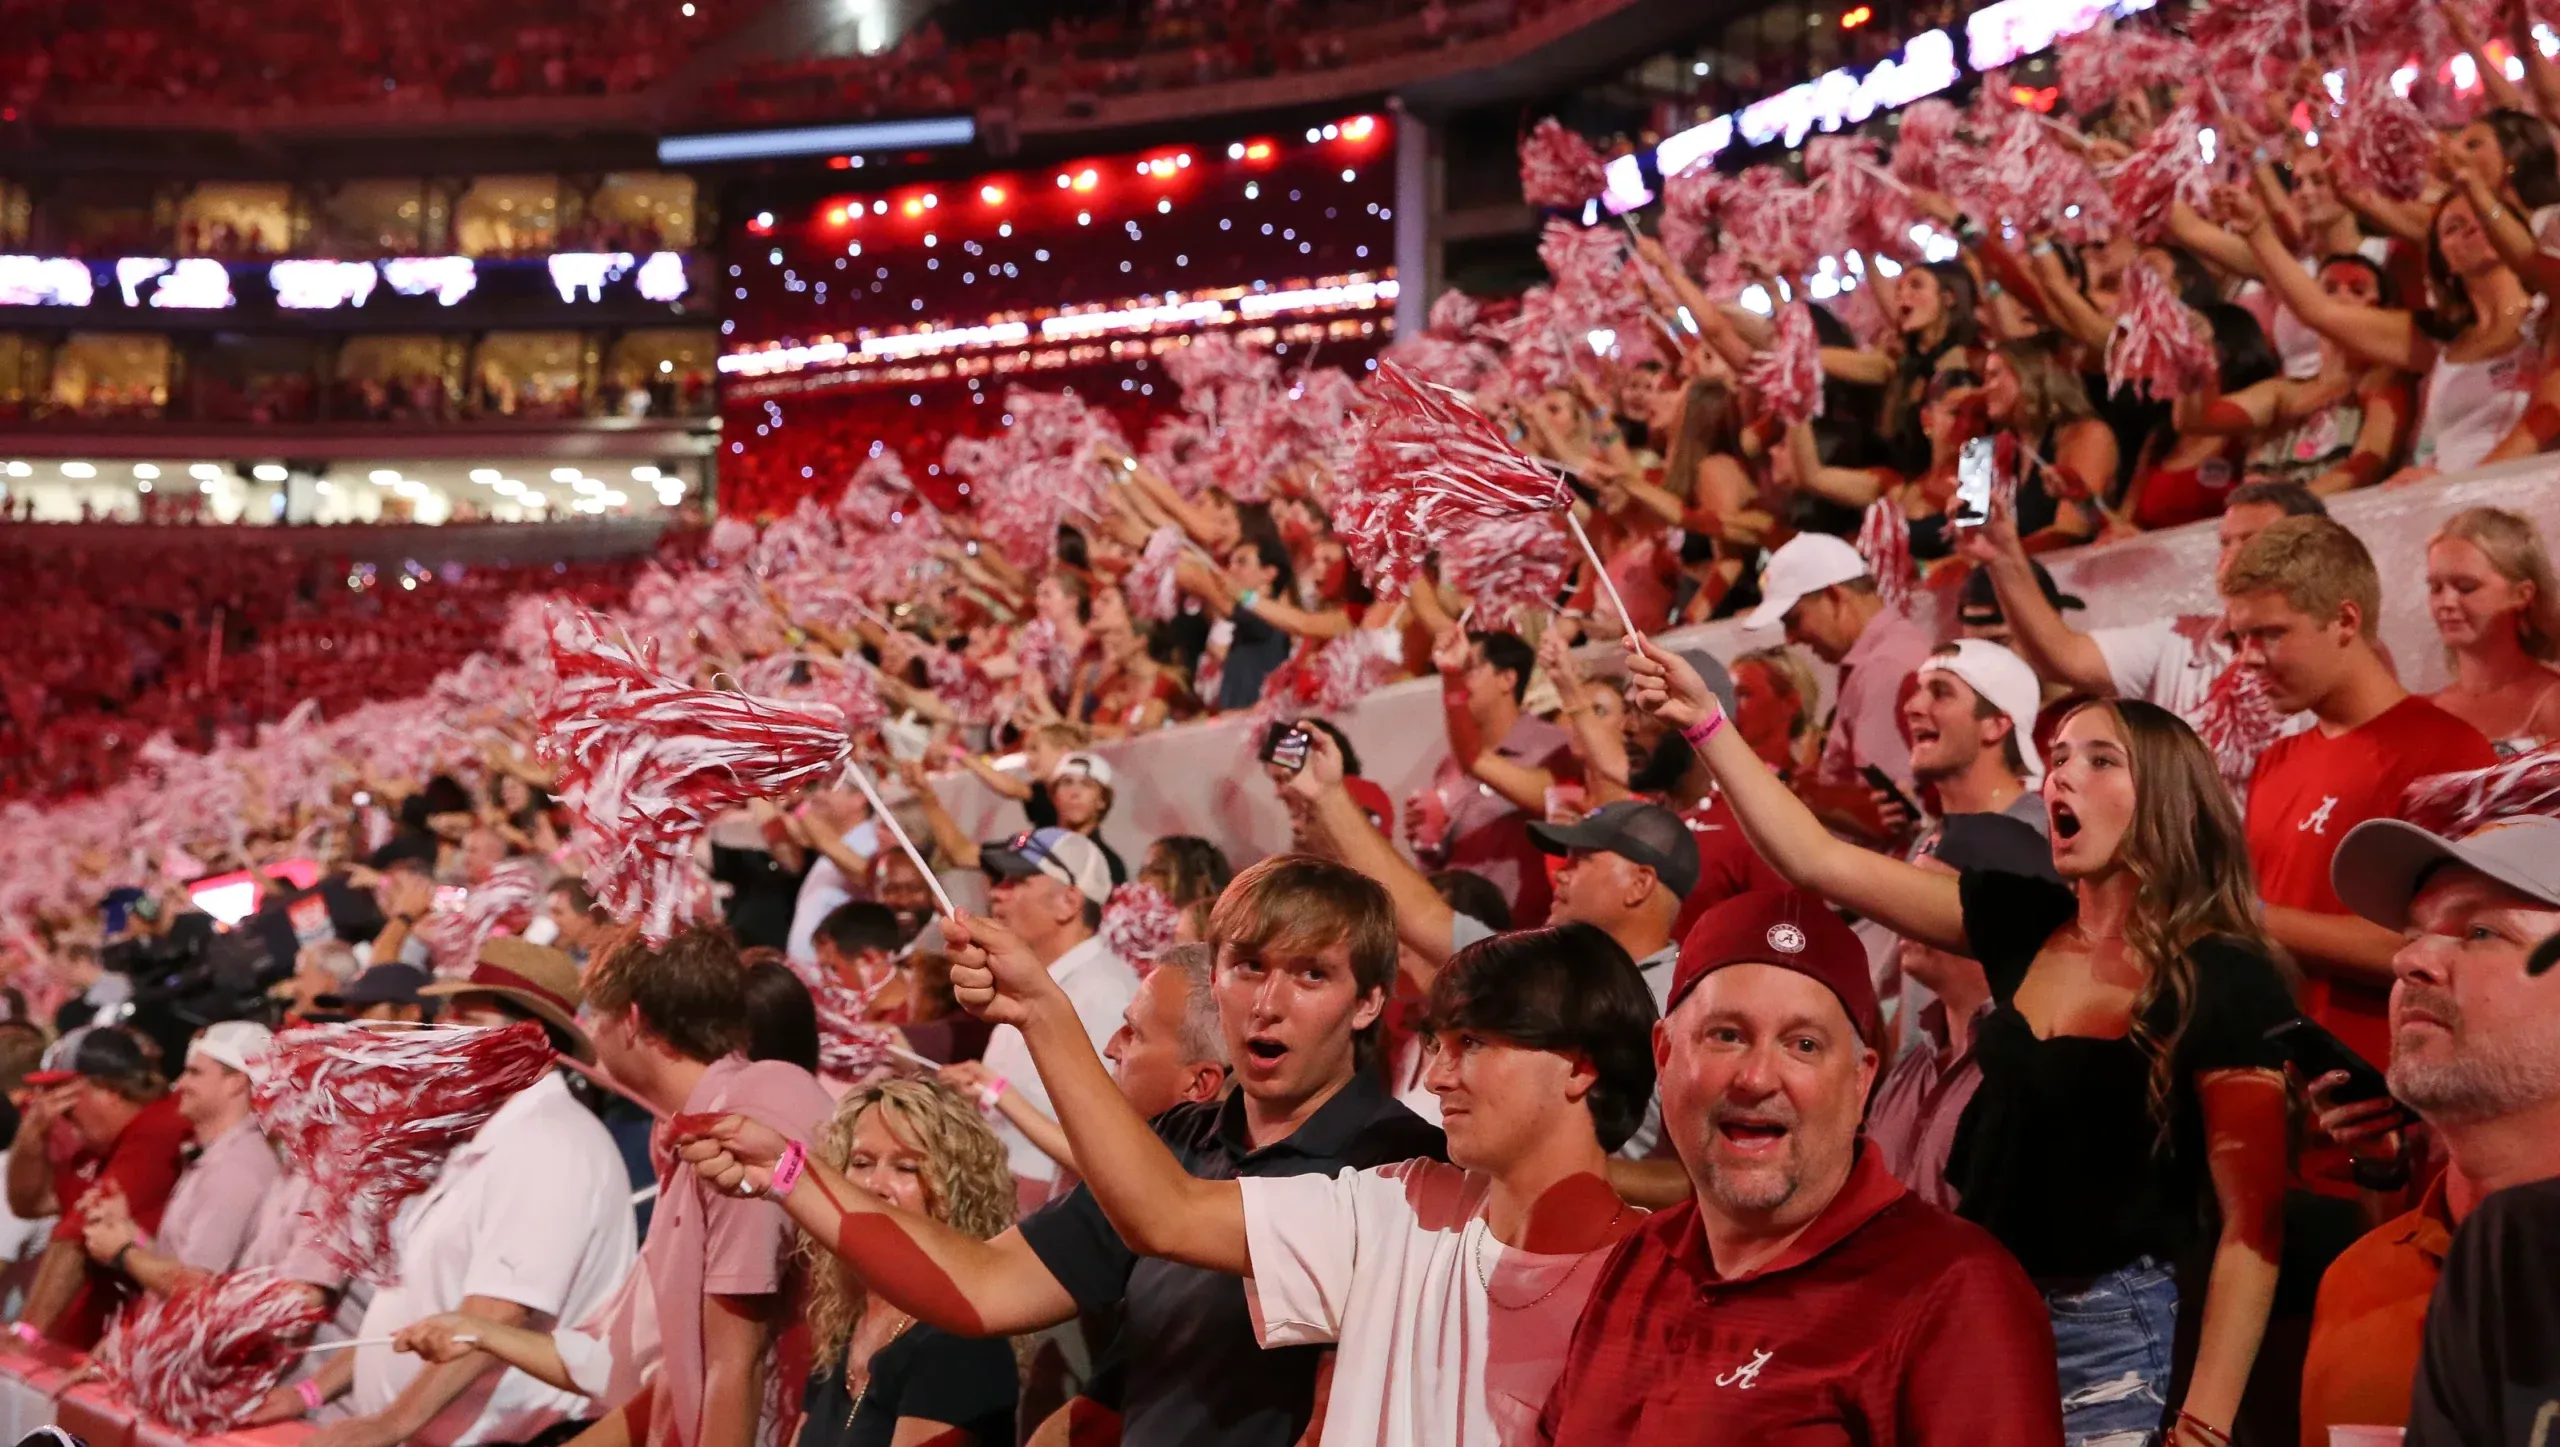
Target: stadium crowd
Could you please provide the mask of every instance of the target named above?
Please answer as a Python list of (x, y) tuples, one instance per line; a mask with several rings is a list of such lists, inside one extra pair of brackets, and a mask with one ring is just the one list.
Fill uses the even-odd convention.
[[(34, 1255), (15, 1337), (31, 1351), (86, 1348), (128, 1393), (153, 1308), (264, 1270), (357, 1346), (264, 1364), (239, 1422), (315, 1421), (320, 1443), (591, 1441), (1454, 1443), (2528, 1443), (2560, 1412), (2560, 976), (2559, 585), (2533, 522), (2490, 507), (2450, 511), (2415, 576), (2387, 575), (2327, 501), (2364, 486), (2422, 486), (2560, 441), (2542, 320), (2560, 81), (2509, 14), (2526, 88), (2434, 128), (2376, 71), (2329, 93), (2290, 3), (2270, 23), (2098, 31), (2063, 56), (2068, 126), (2004, 104), (1906, 110), (1895, 153), (1818, 142), (1811, 187), (1770, 170), (1672, 179), (1660, 236), (1551, 228), (1548, 286), (1500, 310), (1448, 298), (1364, 388), (1205, 340), (1167, 358), (1190, 411), (1134, 446), (1072, 397), (1009, 396), (1010, 430), (945, 454), (975, 490), (965, 517), (923, 505), (888, 455), (762, 528), (731, 519), (598, 624), (558, 607), (407, 709), (283, 737), (52, 813), (20, 812), (0, 859), (21, 995), (7, 1197)], [(407, 1039), (241, 1022), (460, 1022), (463, 1052), (541, 1033), (562, 1069), (431, 1073), (486, 1115), (424, 1169), (352, 1175), (304, 1147), (313, 1044)], [(1271, 790), (1293, 823), (1290, 850), (1248, 863), (1240, 840), (1167, 834), (1124, 858), (1104, 837), (1121, 781), (1107, 744), (1219, 711), (1255, 719), (1233, 787)], [(2216, 611), (2084, 631), (2037, 556), (2145, 529), (2212, 522)], [(1424, 790), (1392, 800), (1327, 718), (1407, 673), (1436, 679), (1445, 753)], [(2423, 592), (2450, 678), (2422, 696), (2377, 637), (2385, 601)], [(1530, 198), (1567, 211), (1596, 191), (1597, 156), (1543, 127), (1523, 154)], [(256, 911), (221, 930), (184, 884), (234, 865), (270, 871)], [(1024, 830), (972, 838), (943, 765), (1019, 805)], [(335, 1250), (359, 1201), (380, 1201), (390, 1273)], [(1768, 645), (1720, 658), (1655, 636), (1729, 617)], [(1837, 313), (1801, 299), (1817, 261), (1857, 251)], [(2205, 91), (2259, 104), (2198, 139)], [(1956, 250), (1898, 260), (1914, 223)]]

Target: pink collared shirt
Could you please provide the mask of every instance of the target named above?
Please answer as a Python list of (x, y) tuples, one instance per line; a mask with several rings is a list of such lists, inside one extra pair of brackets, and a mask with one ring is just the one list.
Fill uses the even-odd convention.
[(1819, 783), (1843, 786), (1859, 782), (1859, 770), (1870, 765), (1880, 769), (1907, 792), (1911, 789), (1910, 745), (1902, 730), (1901, 705), (1911, 677), (1937, 644), (1932, 634), (1908, 617), (1889, 609), (1875, 616), (1843, 657), (1832, 718), (1818, 766)]
[(276, 1157), (253, 1118), (245, 1116), (208, 1145), (181, 1174), (171, 1194), (157, 1240), (158, 1249), (191, 1268), (214, 1273), (229, 1272), (240, 1264), (259, 1222), (259, 1202), (282, 1173)]

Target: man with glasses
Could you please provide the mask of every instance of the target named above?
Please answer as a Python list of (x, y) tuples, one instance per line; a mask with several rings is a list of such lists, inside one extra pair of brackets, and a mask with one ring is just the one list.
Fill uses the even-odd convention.
[[(1025, 942), (1068, 996), (1097, 1052), (1117, 1030), (1139, 983), (1134, 967), (1114, 954), (1097, 933), (1112, 883), (1107, 861), (1092, 840), (1061, 827), (1030, 830), (1001, 845), (981, 848), (981, 865), (994, 880), (990, 914)], [(1018, 1029), (1001, 1025), (992, 1032), (983, 1060), (993, 1077), (987, 1087), (989, 1103), (1009, 1085), (1043, 1115), (1055, 1116), (1027, 1045)], [(993, 1123), (1005, 1146), (1024, 1210), (1048, 1198), (1060, 1168), (1009, 1120), (998, 1115)]]

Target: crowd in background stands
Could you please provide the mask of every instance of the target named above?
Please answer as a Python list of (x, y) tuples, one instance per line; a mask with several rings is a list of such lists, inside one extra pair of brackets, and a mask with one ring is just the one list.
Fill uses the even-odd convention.
[(454, 567), (409, 574), (363, 567), (364, 586), (350, 588), (347, 562), (264, 548), (240, 534), (74, 537), (43, 528), (0, 541), (0, 572), (24, 625), (0, 640), (0, 798), (53, 797), (96, 790), (123, 776), (151, 739), (164, 733), (189, 751), (247, 737), (311, 697), (332, 715), (371, 699), (411, 695), (471, 654), (493, 646), (515, 598), (530, 589), (560, 588), (599, 605), (619, 597), (637, 565), (634, 561)]
[(277, 107), (425, 103), (467, 98), (625, 94), (647, 89), (672, 75), (690, 52), (751, 13), (745, 3), (703, 4), (699, 17), (681, 17), (674, 6), (626, 0), (541, 0), (535, 4), (354, 7), (320, 0), (250, 6), (227, 0), (79, 4), (58, 0), (10, 0), (0, 11), (0, 101), (24, 113), (49, 101), (121, 105)]

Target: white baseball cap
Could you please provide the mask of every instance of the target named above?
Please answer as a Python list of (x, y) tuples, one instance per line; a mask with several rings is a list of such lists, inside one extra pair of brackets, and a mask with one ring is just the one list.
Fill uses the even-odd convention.
[(1965, 639), (1943, 646), (1924, 660), (1916, 672), (1943, 672), (1961, 680), (2013, 722), (2019, 752), (2026, 765), (2025, 783), (2032, 789), (2040, 784), (2045, 770), (2033, 735), (2042, 700), (2041, 684), (2030, 666), (2009, 649), (1986, 639)]
[(1080, 751), (1069, 753), (1061, 757), (1050, 773), (1049, 782), (1054, 783), (1062, 779), (1080, 777), (1088, 779), (1104, 789), (1113, 789), (1115, 776), (1111, 765), (1098, 754)]
[(1850, 543), (1829, 534), (1800, 533), (1773, 552), (1761, 575), (1762, 602), (1743, 620), (1745, 629), (1762, 630), (1779, 625), (1788, 611), (1802, 598), (1819, 590), (1870, 575), (1865, 561)]
[(1074, 889), (1097, 905), (1107, 902), (1112, 889), (1108, 863), (1100, 848), (1087, 837), (1061, 828), (1049, 827), (1028, 831), (1002, 843), (981, 846), (982, 869), (996, 879), (1019, 879), (1042, 874)]
[(243, 1074), (252, 1074), (259, 1068), (272, 1047), (273, 1033), (262, 1025), (247, 1020), (224, 1020), (206, 1026), (188, 1046), (187, 1054), (191, 1058), (201, 1055)]

